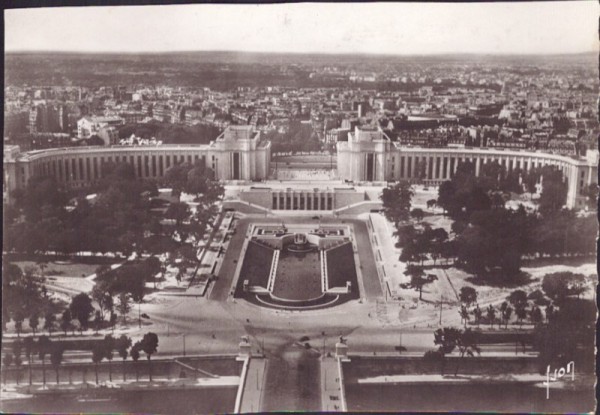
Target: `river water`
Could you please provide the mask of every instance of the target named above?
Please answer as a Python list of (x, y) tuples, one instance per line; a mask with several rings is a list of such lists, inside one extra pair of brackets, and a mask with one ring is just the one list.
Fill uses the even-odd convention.
[(218, 387), (190, 390), (164, 391), (138, 391), (116, 392), (102, 398), (85, 398), (69, 395), (13, 400), (0, 402), (0, 409), (7, 413), (55, 413), (59, 411), (63, 413), (136, 413), (180, 415), (231, 413), (234, 409), (237, 387)]
[(586, 390), (551, 390), (549, 399), (546, 399), (546, 390), (532, 385), (516, 384), (454, 385), (364, 385), (354, 383), (346, 386), (346, 396), (349, 411), (400, 411), (404, 412), (425, 411), (493, 412), (546, 413), (544, 412), (574, 413), (593, 412), (595, 404), (593, 387)]

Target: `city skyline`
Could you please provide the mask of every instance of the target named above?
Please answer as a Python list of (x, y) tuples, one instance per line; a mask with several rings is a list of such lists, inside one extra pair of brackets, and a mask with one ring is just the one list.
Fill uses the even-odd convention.
[[(262, 53), (410, 55), (464, 54), (519, 55), (571, 54), (594, 52), (598, 49), (597, 21), (598, 3), (586, 2), (553, 2), (465, 4), (345, 4), (342, 9), (336, 4), (208, 5), (141, 6), (16, 9), (5, 11), (5, 51), (10, 52), (30, 52), (147, 53), (211, 51)], [(332, 20), (330, 16), (344, 13), (344, 19)]]

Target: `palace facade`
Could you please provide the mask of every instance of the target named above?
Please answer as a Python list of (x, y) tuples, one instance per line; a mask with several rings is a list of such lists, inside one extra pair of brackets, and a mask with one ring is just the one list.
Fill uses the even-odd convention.
[[(84, 188), (102, 177), (102, 165), (107, 162), (125, 162), (133, 165), (137, 176), (143, 178), (161, 178), (171, 166), (186, 162), (192, 163), (200, 162), (214, 170), (217, 179), (227, 181), (253, 181), (267, 179), (270, 173), (271, 143), (261, 139), (260, 132), (255, 132), (252, 126), (230, 126), (214, 142), (204, 145), (109, 146), (87, 147), (71, 147), (22, 152), (15, 146), (5, 146), (3, 164), (5, 201), (9, 201), (12, 191), (24, 186), (32, 176), (54, 176), (58, 182), (69, 188)], [(451, 178), (461, 161), (473, 161), (477, 176), (483, 164), (495, 161), (509, 169), (518, 168), (524, 170), (549, 165), (555, 166), (563, 172), (568, 183), (567, 206), (571, 208), (582, 206), (584, 202), (581, 192), (584, 187), (598, 181), (598, 151), (589, 151), (586, 158), (520, 150), (506, 150), (483, 148), (434, 148), (406, 147), (392, 141), (382, 130), (357, 127), (348, 134), (348, 140), (337, 142), (337, 163), (338, 177), (343, 180), (355, 182), (389, 182), (404, 180), (434, 185)], [(299, 203), (310, 204), (311, 208), (335, 207), (335, 203), (311, 197), (310, 201), (302, 199)], [(273, 208), (288, 208), (287, 190), (285, 195), (273, 194)]]
[(598, 151), (589, 150), (586, 158), (522, 150), (508, 150), (485, 148), (430, 148), (401, 146), (389, 138), (382, 130), (356, 127), (353, 132), (348, 133), (348, 140), (337, 142), (337, 160), (338, 176), (342, 179), (355, 182), (386, 182), (404, 180), (434, 185), (450, 179), (456, 171), (459, 162), (471, 161), (475, 166), (475, 174), (479, 174), (482, 165), (489, 162), (497, 162), (510, 170), (518, 168), (525, 171), (530, 169), (549, 165), (555, 166), (562, 171), (568, 183), (567, 208), (581, 207), (584, 201), (580, 191), (586, 186), (598, 182)]
[(227, 128), (215, 141), (205, 145), (168, 145), (128, 146), (116, 145), (112, 146), (72, 147), (33, 151), (21, 153), (16, 146), (5, 146), (4, 161), (4, 191), (9, 196), (14, 189), (25, 186), (29, 179), (34, 176), (54, 176), (58, 182), (69, 188), (85, 188), (102, 177), (102, 166), (108, 162), (123, 162), (133, 164), (137, 178), (161, 178), (171, 166), (178, 164), (200, 162), (214, 171), (217, 179), (226, 181), (233, 180), (249, 181), (267, 178), (270, 161), (270, 142), (261, 140), (259, 132), (254, 131), (251, 126), (236, 126)]

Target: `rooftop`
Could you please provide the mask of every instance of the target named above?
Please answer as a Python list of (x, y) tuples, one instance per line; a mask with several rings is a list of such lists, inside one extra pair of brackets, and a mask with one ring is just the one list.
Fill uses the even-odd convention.
[(219, 141), (224, 141), (247, 140), (253, 140), (259, 137), (259, 133), (256, 131), (254, 131), (254, 127), (250, 125), (241, 125), (239, 126), (230, 126), (216, 139)]

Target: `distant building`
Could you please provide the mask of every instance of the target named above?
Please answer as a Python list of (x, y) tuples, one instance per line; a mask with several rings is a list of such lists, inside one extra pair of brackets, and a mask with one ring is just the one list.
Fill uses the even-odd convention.
[(113, 145), (118, 143), (119, 139), (118, 130), (113, 126), (108, 125), (100, 128), (96, 135), (103, 141), (104, 145)]
[(4, 136), (7, 137), (13, 136), (27, 132), (28, 128), (29, 118), (29, 113), (26, 111), (20, 111), (18, 112), (11, 112), (9, 113), (5, 112), (4, 117)]
[(124, 120), (124, 123), (130, 124), (135, 123), (139, 123), (141, 122), (146, 118), (147, 114), (142, 111), (125, 111), (119, 113), (118, 116)]
[(32, 108), (29, 113), (29, 133), (56, 132), (64, 132), (68, 130), (68, 111), (64, 105), (40, 104)]
[(334, 144), (338, 142), (339, 141), (343, 141), (347, 139), (347, 135), (350, 131), (350, 129), (339, 128), (335, 128), (328, 131), (325, 136), (325, 142), (328, 144)]
[(35, 133), (30, 135), (31, 143), (31, 149), (41, 149), (59, 147), (64, 147), (72, 145), (71, 136), (67, 133)]
[(109, 126), (116, 127), (124, 124), (124, 120), (120, 117), (106, 117), (88, 116), (80, 119), (77, 123), (77, 137), (81, 139), (90, 137), (93, 135), (98, 135), (101, 129)]

